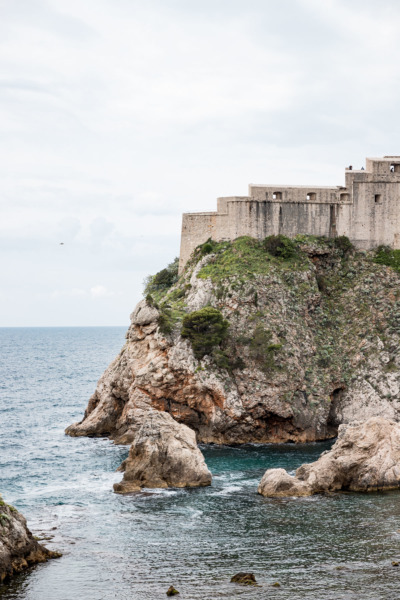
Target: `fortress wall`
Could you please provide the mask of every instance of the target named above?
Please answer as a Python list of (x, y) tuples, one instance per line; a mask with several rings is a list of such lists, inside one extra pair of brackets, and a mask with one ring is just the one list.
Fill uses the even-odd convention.
[(400, 248), (400, 182), (370, 181), (361, 182), (353, 181), (353, 202), (350, 219), (351, 223), (348, 236), (356, 246), (362, 249), (366, 249), (383, 244), (392, 246), (394, 248)]
[(215, 239), (216, 220), (217, 212), (208, 212), (206, 213), (184, 213), (182, 219), (181, 244), (180, 252), (179, 271), (180, 273), (190, 256), (191, 254), (198, 245), (204, 243), (207, 239), (211, 238)]
[(206, 242), (209, 238), (220, 241), (225, 239), (229, 239), (227, 235), (227, 213), (220, 214), (216, 212), (205, 212), (203, 213), (184, 213), (182, 219), (181, 241), (179, 267), (179, 272), (181, 272), (193, 251), (197, 246)]
[(338, 236), (345, 236), (350, 238), (350, 232), (352, 231), (353, 205), (349, 203), (336, 206), (336, 232)]
[(298, 234), (323, 235), (327, 236), (334, 235), (332, 228), (337, 213), (332, 214), (332, 210), (338, 206), (324, 203), (311, 203), (273, 202), (248, 200), (242, 201), (228, 202), (228, 227), (227, 238), (232, 239), (246, 235), (260, 239), (270, 235), (277, 235), (281, 233), (285, 235), (294, 237)]
[(289, 237), (294, 237), (299, 234), (304, 234), (328, 237), (336, 233), (332, 230), (335, 220), (336, 213), (332, 214), (336, 209), (336, 205), (322, 204), (324, 203), (316, 204), (312, 203), (308, 204), (300, 203), (281, 203), (279, 206), (279, 229), (273, 233), (283, 234)]
[(326, 187), (298, 186), (260, 185), (252, 185), (249, 186), (251, 198), (260, 201), (266, 200), (270, 202), (288, 202), (305, 203), (309, 202), (329, 204), (339, 202), (339, 188)]
[(181, 270), (195, 247), (210, 238), (217, 240), (230, 240), (246, 235), (261, 239), (269, 235), (280, 233), (290, 237), (302, 234), (327, 236), (346, 235), (359, 249), (368, 249), (383, 244), (400, 249), (400, 156), (366, 160), (367, 169), (354, 170), (348, 167), (345, 172), (346, 187), (321, 187), (265, 185), (250, 184), (248, 197), (237, 197), (218, 198), (218, 212), (183, 214), (180, 266)]

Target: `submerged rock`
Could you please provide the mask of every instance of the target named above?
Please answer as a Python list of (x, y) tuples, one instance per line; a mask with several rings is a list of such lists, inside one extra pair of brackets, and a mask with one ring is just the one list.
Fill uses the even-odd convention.
[[(284, 469), (277, 469), (267, 470), (261, 482), (258, 490), (262, 495), (272, 497), (307, 495), (323, 492), (340, 491), (378, 491), (400, 489), (400, 424), (388, 420), (381, 417), (372, 417), (363, 424), (340, 425), (338, 438), (331, 450), (324, 453), (316, 462), (303, 465), (297, 469), (295, 477), (290, 477)], [(304, 494), (297, 493), (299, 488), (304, 490)], [(274, 485), (268, 485), (269, 481), (274, 481)]]
[(0, 582), (37, 563), (46, 562), (48, 559), (61, 557), (61, 554), (47, 549), (36, 541), (30, 531), (27, 527), (26, 520), (15, 508), (5, 503), (0, 496)]
[(132, 443), (128, 457), (123, 463), (124, 475), (122, 482), (115, 484), (113, 489), (119, 493), (125, 493), (137, 491), (144, 487), (150, 488), (189, 487), (207, 486), (211, 484), (211, 474), (197, 445), (195, 433), (185, 425), (177, 423), (167, 412), (149, 411), (145, 416), (141, 425)]
[(174, 586), (170, 586), (166, 593), (166, 595), (170, 597), (179, 594), (179, 591), (174, 588)]
[(255, 577), (253, 573), (239, 572), (231, 578), (231, 582), (236, 583), (238, 583), (244, 585), (256, 585), (257, 583)]

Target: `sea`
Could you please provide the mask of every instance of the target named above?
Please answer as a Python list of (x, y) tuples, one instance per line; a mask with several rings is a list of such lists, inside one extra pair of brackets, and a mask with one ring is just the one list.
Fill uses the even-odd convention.
[[(124, 343), (125, 329), (120, 327), (88, 328), (0, 328), (0, 490), (5, 501), (14, 505), (26, 516), (30, 529), (49, 548), (63, 552), (63, 557), (31, 568), (0, 587), (0, 600), (157, 600), (166, 597), (166, 590), (173, 584), (182, 600), (253, 599), (306, 600), (400, 599), (400, 568), (391, 564), (400, 560), (400, 496), (398, 492), (359, 494), (342, 493), (290, 499), (266, 499), (257, 494), (257, 486), (266, 469), (280, 466), (292, 472), (302, 463), (313, 461), (333, 443), (227, 446), (201, 446), (214, 480), (209, 488), (154, 490), (123, 496), (113, 493), (113, 484), (123, 477), (116, 469), (128, 454), (128, 447), (115, 445), (108, 439), (72, 438), (64, 435), (64, 428), (81, 418), (98, 379)], [(238, 572), (253, 572), (259, 586), (240, 586), (229, 581)]]

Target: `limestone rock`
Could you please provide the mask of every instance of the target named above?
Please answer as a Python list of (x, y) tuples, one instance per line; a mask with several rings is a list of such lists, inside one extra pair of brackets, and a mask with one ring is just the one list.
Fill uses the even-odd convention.
[[(258, 253), (253, 263), (250, 249), (256, 242), (250, 240), (238, 274), (225, 274), (224, 252), (194, 256), (180, 280), (157, 301), (160, 310), (141, 300), (133, 312), (125, 346), (101, 377), (87, 407), (83, 419), (67, 428), (66, 433), (75, 436), (108, 436), (117, 443), (131, 443), (142, 423), (143, 414), (152, 409), (168, 412), (175, 420), (188, 426), (196, 432), (198, 442), (227, 444), (313, 441), (336, 437), (339, 425), (379, 415), (400, 422), (400, 329), (399, 274), (388, 267), (376, 264), (368, 257), (353, 253), (346, 258), (330, 244), (311, 240), (300, 245), (303, 253), (299, 265), (268, 258), (260, 262)], [(222, 357), (228, 369), (218, 364), (214, 356), (205, 356), (200, 362), (195, 358), (189, 341), (180, 336), (180, 320), (185, 313), (201, 308), (206, 305), (216, 307), (230, 323)], [(174, 330), (166, 336), (161, 332), (158, 321), (162, 306), (169, 307), (174, 316)], [(238, 261), (242, 251), (239, 242), (227, 245), (228, 258)], [(219, 280), (204, 276), (203, 270), (209, 266), (221, 272)]]
[[(341, 491), (351, 491), (364, 492), (400, 489), (400, 424), (380, 417), (372, 417), (364, 423), (340, 426), (338, 439), (330, 451), (324, 452), (316, 462), (303, 465), (296, 470), (296, 477), (291, 478), (284, 469), (268, 470), (264, 476), (258, 491), (269, 497), (297, 496), (297, 486), (302, 486), (308, 491), (306, 495), (324, 492)], [(268, 485), (269, 480), (274, 480), (273, 485)]]
[(143, 422), (132, 443), (129, 454), (124, 465), (124, 476), (122, 482), (114, 485), (114, 490), (119, 493), (125, 493), (139, 490), (143, 487), (154, 488), (207, 486), (211, 484), (211, 475), (205, 463), (204, 458), (197, 446), (195, 433), (185, 425), (177, 423), (167, 412), (149, 411), (144, 417)]
[(5, 503), (0, 496), (0, 582), (37, 563), (44, 562), (51, 558), (56, 558), (61, 556), (61, 554), (47, 549), (36, 541), (27, 527), (26, 521), (22, 514), (18, 512), (15, 508)]
[(239, 572), (231, 578), (231, 582), (234, 583), (238, 583), (244, 585), (256, 585), (257, 583), (255, 577), (253, 573)]
[(134, 311), (131, 315), (131, 322), (136, 325), (141, 326), (149, 325), (153, 322), (158, 318), (159, 312), (156, 308), (148, 305), (145, 300), (141, 300), (137, 305)]
[(319, 460), (313, 463), (302, 465), (296, 472), (296, 477), (310, 485), (314, 492), (342, 490), (359, 491), (370, 491), (396, 489), (400, 488), (400, 424), (380, 417), (372, 417), (364, 423), (340, 426), (338, 439), (330, 451), (322, 455)]
[(278, 468), (267, 470), (260, 482), (258, 489), (258, 493), (264, 496), (269, 497), (305, 496), (308, 496), (312, 494), (312, 490), (310, 486), (300, 481), (295, 477), (289, 475), (285, 469)]

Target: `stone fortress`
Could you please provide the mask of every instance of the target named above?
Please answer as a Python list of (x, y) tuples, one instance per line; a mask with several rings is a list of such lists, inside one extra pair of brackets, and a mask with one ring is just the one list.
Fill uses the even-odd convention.
[(345, 186), (326, 187), (249, 184), (249, 196), (222, 197), (217, 199), (217, 212), (183, 213), (180, 258), (180, 272), (195, 248), (210, 238), (216, 241), (232, 240), (245, 235), (260, 239), (275, 234), (282, 234), (291, 237), (301, 234), (331, 237), (345, 235), (360, 249), (368, 249), (383, 244), (396, 249), (400, 248), (400, 156), (386, 156), (382, 158), (366, 158), (366, 169), (354, 170), (350, 167), (345, 170)]

